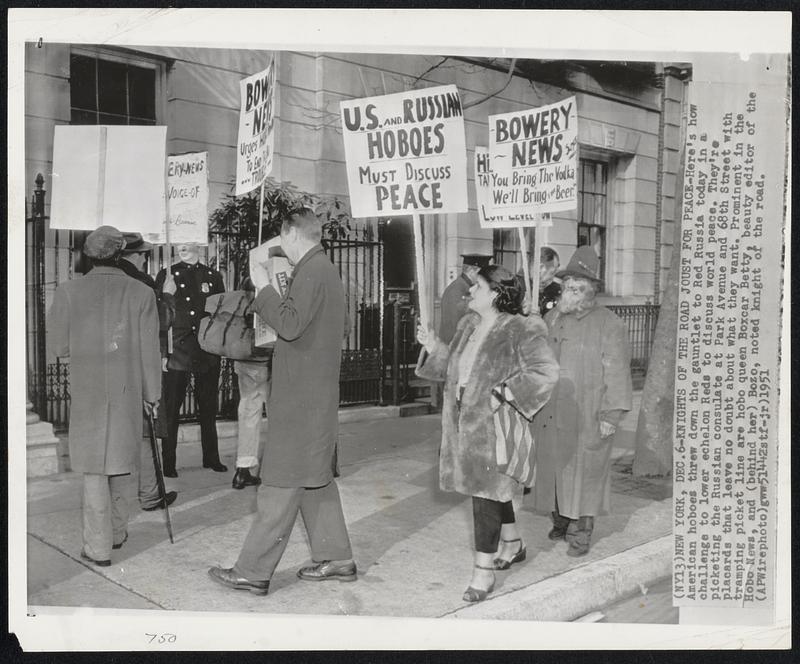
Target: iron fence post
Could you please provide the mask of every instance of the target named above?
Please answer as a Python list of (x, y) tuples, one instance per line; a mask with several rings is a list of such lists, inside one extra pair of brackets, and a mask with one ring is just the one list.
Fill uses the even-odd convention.
[(396, 298), (393, 302), (393, 338), (392, 361), (392, 383), (393, 405), (399, 405), (399, 368), (400, 346), (400, 303)]
[(35, 179), (35, 185), (32, 214), (33, 231), (32, 236), (32, 270), (33, 280), (36, 334), (35, 338), (36, 376), (36, 393), (34, 403), (41, 418), (45, 417), (47, 398), (46, 380), (47, 376), (45, 302), (45, 270), (44, 251), (45, 221), (45, 202), (44, 178), (42, 174), (38, 173)]

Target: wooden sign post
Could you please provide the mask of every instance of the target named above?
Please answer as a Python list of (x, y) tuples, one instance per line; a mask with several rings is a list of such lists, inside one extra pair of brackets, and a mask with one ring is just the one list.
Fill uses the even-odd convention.
[(420, 215), (414, 213), (413, 217), (413, 230), (415, 250), (415, 265), (417, 281), (418, 299), (420, 323), (425, 330), (431, 329), (430, 324), (430, 318), (427, 303), (427, 285), (425, 273), (421, 224)]

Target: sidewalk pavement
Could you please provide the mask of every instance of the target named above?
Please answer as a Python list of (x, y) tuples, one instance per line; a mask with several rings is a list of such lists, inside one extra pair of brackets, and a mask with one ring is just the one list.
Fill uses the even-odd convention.
[(236, 437), (220, 439), (221, 457), (231, 470), (224, 475), (200, 468), (200, 444), (186, 441), (178, 447), (178, 479), (168, 480), (167, 488), (180, 493), (170, 510), (176, 543), (167, 541), (163, 512), (142, 512), (133, 501), (128, 543), (112, 554), (112, 565), (104, 569), (80, 560), (81, 475), (69, 472), (28, 481), (28, 601), (30, 606), (87, 606), (105, 608), (233, 611), (296, 614), (558, 620), (573, 620), (611, 602), (642, 591), (671, 571), (671, 480), (632, 478), (630, 468), (636, 412), (630, 414), (617, 436), (612, 484), (612, 514), (597, 519), (592, 549), (585, 558), (568, 558), (565, 543), (548, 541), (549, 519), (524, 503), (516, 515), (528, 549), (528, 560), (498, 574), (496, 590), (485, 602), (471, 606), (460, 599), (471, 575), (471, 499), (438, 490), (437, 459), (441, 416), (396, 417), (344, 422), (340, 429), (340, 490), (360, 575), (357, 583), (309, 583), (296, 579), (296, 570), (310, 559), (304, 528), (297, 524), (265, 598), (215, 585), (206, 575), (210, 565), (232, 566), (250, 525), (255, 507), (256, 488), (234, 491), (230, 486), (235, 458)]

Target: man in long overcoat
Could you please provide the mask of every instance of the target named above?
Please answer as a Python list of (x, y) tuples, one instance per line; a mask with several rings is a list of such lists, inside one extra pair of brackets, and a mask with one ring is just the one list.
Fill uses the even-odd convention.
[(263, 454), (262, 480), (257, 499), (258, 511), (234, 568), (211, 567), (208, 574), (216, 581), (232, 588), (248, 590), (256, 594), (267, 594), (270, 580), (288, 542), (298, 511), (302, 514), (311, 549), (313, 565), (299, 569), (298, 576), (304, 580), (325, 580), (356, 581), (356, 571), (333, 468), (334, 452), (338, 434), (339, 375), (345, 318), (344, 291), (338, 272), (320, 246), (321, 224), (311, 210), (303, 209), (291, 215), (282, 225), (281, 246), (295, 269), (288, 289), (283, 299), (270, 284), (264, 266), (250, 266), (254, 284), (260, 289), (253, 308), (277, 334), (272, 363), (272, 383), (268, 404), (267, 440)]
[(558, 305), (545, 316), (549, 342), (560, 365), (560, 377), (549, 401), (534, 419), (534, 436), (537, 443), (537, 465), (534, 486), (535, 508), (551, 512), (554, 525), (549, 535), (552, 540), (567, 539), (569, 556), (579, 556), (588, 554), (595, 517), (609, 511), (611, 455), (615, 431), (625, 412), (631, 409), (630, 352), (626, 329), (622, 321), (609, 310), (596, 304), (595, 297), (599, 283), (599, 260), (590, 247), (579, 247), (566, 268), (555, 275), (562, 279), (562, 293)]
[(124, 241), (120, 231), (110, 226), (101, 226), (87, 237), (83, 252), (95, 265), (89, 274), (60, 285), (55, 291), (48, 319), (48, 348), (53, 355), (70, 358), (71, 403), (70, 408), (69, 447), (72, 470), (83, 473), (83, 558), (102, 566), (109, 566), (111, 551), (122, 546), (127, 537), (128, 508), (126, 494), (126, 481), (135, 467), (143, 434), (142, 408), (153, 409), (160, 396), (159, 322), (154, 293), (148, 287), (129, 277), (116, 266)]
[[(175, 288), (173, 283), (171, 289), (158, 290), (153, 278), (144, 271), (147, 256), (154, 246), (145, 241), (140, 233), (130, 232), (123, 234), (125, 245), (117, 265), (125, 274), (149, 287), (156, 296), (159, 319), (159, 342), (163, 366), (164, 359), (168, 357), (167, 333), (174, 320), (175, 304), (173, 295)], [(148, 511), (163, 509), (174, 502), (177, 497), (177, 491), (169, 491), (162, 497), (159, 492), (155, 466), (157, 460), (154, 456), (150, 436), (149, 425), (146, 412), (143, 426), (145, 434), (142, 443), (138, 476), (138, 499), (143, 510)]]

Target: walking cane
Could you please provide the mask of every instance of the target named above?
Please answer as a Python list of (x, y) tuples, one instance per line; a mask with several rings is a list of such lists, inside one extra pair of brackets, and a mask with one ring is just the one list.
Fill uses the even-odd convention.
[(154, 419), (152, 410), (148, 410), (148, 418), (150, 434), (151, 451), (155, 470), (160, 499), (163, 502), (166, 519), (166, 525), (170, 542), (174, 544), (171, 522), (166, 496), (161, 460), (156, 440)]

